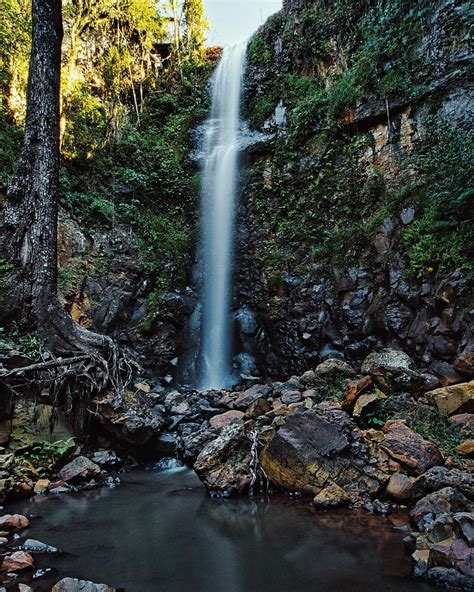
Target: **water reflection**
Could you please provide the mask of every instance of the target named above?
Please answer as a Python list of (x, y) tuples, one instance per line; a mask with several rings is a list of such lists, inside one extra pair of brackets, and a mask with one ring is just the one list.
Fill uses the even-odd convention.
[[(40, 497), (8, 509), (41, 515), (40, 519), (33, 521), (26, 534), (63, 549), (71, 554), (56, 558), (44, 558), (45, 564), (54, 566), (60, 573), (124, 587), (129, 592), (154, 592), (160, 590), (171, 592), (311, 592), (426, 592), (434, 588), (408, 579), (409, 563), (403, 555), (400, 533), (394, 533), (389, 522), (376, 517), (339, 512), (321, 513), (286, 498), (273, 498), (269, 500), (218, 500), (207, 498), (193, 472), (182, 469), (166, 472), (137, 472), (126, 475), (121, 486), (114, 490), (102, 489), (46, 500)], [(36, 590), (47, 589), (37, 584)]]

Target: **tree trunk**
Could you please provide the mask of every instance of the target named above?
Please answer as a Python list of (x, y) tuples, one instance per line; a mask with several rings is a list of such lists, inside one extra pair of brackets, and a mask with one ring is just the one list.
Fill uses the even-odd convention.
[(75, 324), (60, 304), (57, 291), (57, 226), (59, 179), (59, 166), (60, 82), (62, 27), (61, 0), (32, 0), (32, 44), (27, 93), (27, 110), (24, 141), (13, 177), (0, 218), (2, 232), (0, 238), (0, 251), (2, 259), (12, 264), (14, 280), (10, 286), (5, 313), (10, 320), (16, 319), (23, 328), (29, 331), (35, 330), (54, 353), (85, 351), (98, 355), (92, 348), (107, 349), (112, 344), (109, 338), (89, 332)]
[(2, 213), (2, 251), (19, 272), (15, 288), (16, 304), (20, 309), (20, 319), (23, 324), (37, 326), (39, 318), (43, 316), (57, 291), (57, 202), (59, 187), (59, 102), (62, 29), (61, 0), (33, 0), (32, 10), (33, 28), (27, 96), (27, 111), (24, 141), (15, 172)]

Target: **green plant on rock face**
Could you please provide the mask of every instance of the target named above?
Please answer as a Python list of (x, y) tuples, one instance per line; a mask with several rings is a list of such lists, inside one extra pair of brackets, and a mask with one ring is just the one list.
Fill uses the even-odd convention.
[(474, 133), (446, 126), (436, 126), (431, 130), (416, 157), (416, 164), (418, 171), (418, 179), (405, 190), (405, 197), (410, 197), (419, 207), (421, 212), (404, 234), (404, 240), (411, 248), (409, 273), (418, 277), (437, 268), (446, 269), (458, 268), (465, 269), (469, 268), (474, 257), (474, 188), (471, 181), (474, 176)]
[(57, 463), (64, 460), (70, 453), (75, 446), (75, 442), (73, 437), (66, 440), (59, 440), (52, 443), (44, 442), (36, 443), (21, 451), (17, 456), (18, 461), (26, 461), (31, 464), (36, 468), (42, 469), (39, 476), (47, 477), (49, 472), (55, 467)]

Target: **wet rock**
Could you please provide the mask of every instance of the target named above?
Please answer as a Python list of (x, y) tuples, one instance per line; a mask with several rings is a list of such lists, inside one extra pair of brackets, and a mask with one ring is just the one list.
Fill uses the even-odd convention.
[(452, 415), (456, 413), (470, 412), (474, 411), (474, 381), (458, 384), (433, 390), (427, 394), (429, 400), (435, 405), (441, 413)]
[(419, 475), (434, 466), (443, 464), (443, 458), (437, 446), (424, 438), (412, 430), (404, 423), (398, 420), (394, 420), (386, 423), (383, 429), (385, 435), (383, 440), (380, 445), (394, 460), (403, 464), (415, 475)]
[(337, 485), (330, 485), (319, 492), (314, 498), (313, 502), (315, 506), (321, 509), (327, 509), (344, 506), (350, 503), (351, 499), (342, 488)]
[(209, 424), (211, 428), (216, 429), (220, 429), (229, 424), (230, 423), (243, 423), (243, 419), (246, 413), (238, 410), (230, 410), (226, 412), (218, 415), (216, 415), (209, 420)]
[(182, 462), (178, 459), (174, 457), (166, 457), (157, 462), (154, 466), (154, 470), (162, 471), (180, 468), (184, 466)]
[(76, 458), (61, 469), (58, 474), (59, 478), (65, 482), (73, 482), (82, 481), (99, 477), (101, 474), (101, 470), (99, 466), (86, 457), (82, 456)]
[(356, 374), (353, 368), (347, 363), (341, 360), (335, 358), (331, 358), (326, 360), (320, 364), (315, 368), (315, 372), (318, 377), (322, 377), (326, 378), (335, 375), (339, 375), (344, 377), (351, 378)]
[(194, 470), (210, 492), (218, 495), (229, 496), (242, 494), (248, 489), (252, 480), (250, 447), (250, 443), (244, 432), (244, 427), (238, 423), (231, 423), (224, 427), (218, 437), (204, 446), (194, 465)]
[(31, 553), (43, 553), (56, 554), (60, 553), (59, 549), (53, 546), (48, 545), (40, 541), (33, 539), (27, 539), (21, 546), (21, 550)]
[(94, 452), (91, 458), (92, 462), (102, 468), (110, 469), (115, 468), (123, 464), (123, 462), (115, 452), (111, 450), (99, 450)]
[(416, 500), (424, 495), (448, 487), (455, 487), (465, 495), (470, 498), (474, 499), (474, 474), (463, 471), (455, 468), (449, 469), (441, 465), (431, 468), (415, 480), (413, 490), (413, 495)]
[(88, 581), (68, 577), (62, 579), (53, 586), (51, 592), (117, 592), (115, 588), (110, 587), (104, 584), (98, 584)]
[(11, 515), (7, 514), (0, 517), (0, 530), (5, 531), (14, 532), (22, 530), (29, 526), (29, 521), (27, 517), (19, 514), (15, 514)]
[(353, 432), (355, 425), (342, 410), (323, 405), (319, 405), (312, 410), (288, 416), (287, 420), (261, 454), (260, 461), (271, 482), (277, 487), (284, 489), (317, 495), (322, 489), (335, 484), (344, 489), (350, 495), (357, 495), (363, 492), (374, 493), (380, 490), (382, 483), (388, 480), (388, 475), (379, 467), (375, 458), (369, 463), (366, 445), (360, 441), (360, 435)]
[(470, 512), (474, 508), (474, 504), (469, 501), (462, 493), (451, 487), (447, 487), (430, 494), (420, 499), (410, 513), (410, 518), (417, 526), (426, 515), (431, 515), (436, 516), (445, 513)]
[[(18, 587), (19, 592), (35, 592), (32, 590), (34, 589), (29, 586), (25, 584), (19, 582)], [(0, 587), (0, 592), (1, 592), (2, 589)]]
[(402, 473), (394, 473), (390, 478), (389, 482), (388, 482), (386, 491), (388, 495), (397, 501), (405, 501), (410, 499), (412, 492), (413, 487), (412, 482), (407, 476)]
[(34, 568), (34, 564), (32, 556), (28, 553), (23, 551), (18, 551), (6, 556), (3, 561), (2, 568), (3, 569), (10, 572), (18, 572)]
[(176, 452), (178, 445), (177, 435), (174, 433), (161, 433), (156, 440), (155, 449), (155, 453), (158, 455), (172, 455)]

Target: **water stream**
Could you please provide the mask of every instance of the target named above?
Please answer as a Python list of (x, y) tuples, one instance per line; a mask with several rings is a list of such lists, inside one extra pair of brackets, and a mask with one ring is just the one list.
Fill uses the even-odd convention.
[(233, 253), (235, 226), (235, 205), (238, 186), (238, 166), (240, 146), (240, 109), (247, 42), (242, 42), (224, 49), (212, 82), (212, 101), (210, 115), (205, 127), (206, 131), (203, 149), (202, 201), (202, 235), (200, 251), (202, 270), (201, 313), (200, 337), (198, 363), (198, 385), (201, 389), (224, 388), (232, 383), (232, 320), (231, 316)]
[(320, 512), (304, 503), (277, 496), (268, 499), (210, 499), (195, 474), (189, 469), (162, 471), (137, 471), (122, 475), (122, 484), (116, 489), (105, 488), (77, 494), (34, 498), (8, 507), (8, 511), (39, 515), (22, 536), (34, 538), (63, 549), (67, 553), (62, 556), (35, 556), (36, 566), (52, 566), (58, 571), (51, 582), (41, 579), (34, 583), (35, 592), (50, 590), (50, 583), (65, 575), (101, 582), (133, 592), (347, 592), (432, 592), (434, 587), (409, 579), (410, 561), (403, 553), (402, 532), (394, 532), (393, 525), (404, 518), (385, 519), (365, 513), (342, 511)]

